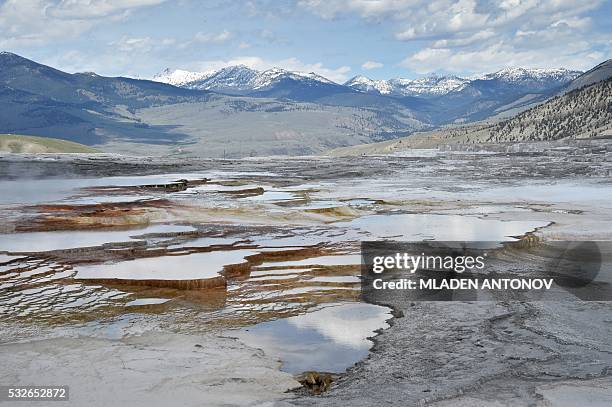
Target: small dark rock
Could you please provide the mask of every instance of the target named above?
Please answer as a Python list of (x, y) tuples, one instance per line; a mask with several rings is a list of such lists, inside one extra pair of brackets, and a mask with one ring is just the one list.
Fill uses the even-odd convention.
[(306, 388), (316, 395), (320, 394), (325, 391), (329, 390), (333, 381), (332, 375), (326, 373), (322, 373), (311, 371), (302, 374), (297, 377), (297, 380)]

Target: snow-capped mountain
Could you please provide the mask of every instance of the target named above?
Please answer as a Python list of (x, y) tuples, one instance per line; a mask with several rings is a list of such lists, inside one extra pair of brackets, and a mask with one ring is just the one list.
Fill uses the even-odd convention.
[(302, 81), (314, 83), (335, 84), (335, 83), (313, 72), (308, 73), (296, 71), (289, 71), (279, 68), (271, 68), (260, 73), (260, 74), (254, 83), (254, 89), (258, 89), (265, 88), (283, 79), (291, 79), (297, 81)]
[(425, 77), (413, 80), (408, 80), (400, 78), (390, 80), (391, 85), (399, 93), (403, 95), (422, 96), (432, 96), (443, 95), (453, 91), (460, 90), (468, 81), (466, 79), (454, 76), (435, 76)]
[(506, 68), (494, 73), (486, 74), (474, 77), (473, 80), (500, 80), (511, 83), (520, 83), (537, 81), (538, 82), (554, 81), (559, 82), (568, 82), (574, 79), (583, 72), (570, 70), (563, 68), (548, 69), (536, 68), (525, 68), (515, 67), (513, 68)]
[(344, 85), (356, 90), (368, 93), (379, 93), (383, 95), (389, 94), (393, 92), (393, 88), (387, 80), (374, 80), (364, 76), (358, 75), (347, 81)]
[(505, 92), (510, 91), (520, 91), (530, 93), (539, 93), (551, 91), (562, 88), (582, 74), (582, 72), (565, 69), (564, 68), (552, 69), (516, 68), (507, 68), (496, 72), (482, 75), (471, 78), (470, 85), (480, 89), (487, 88)]
[[(609, 130), (609, 83), (612, 72), (612, 60), (606, 61), (570, 82), (564, 82), (578, 73), (565, 70), (531, 70), (509, 69), (467, 80), (437, 77), (403, 81), (398, 79), (379, 82), (357, 77), (353, 82), (365, 86), (361, 91), (329, 81), (317, 75), (274, 69), (258, 71), (243, 67), (232, 67), (212, 73), (198, 73), (166, 71), (155, 79), (192, 86), (197, 82), (203, 87), (249, 88), (245, 96), (236, 97), (124, 77), (108, 77), (92, 73), (67, 73), (8, 52), (0, 52), (0, 113), (0, 134), (9, 133), (56, 137), (90, 145), (107, 145), (110, 151), (176, 152), (179, 147), (190, 153), (221, 157), (226, 148), (238, 156), (254, 149), (260, 154), (306, 154), (342, 145), (384, 140), (413, 132), (447, 125), (508, 117), (523, 111), (517, 119), (509, 119), (504, 128), (511, 140), (552, 136), (561, 133), (589, 135)], [(395, 96), (383, 85), (401, 86), (414, 92), (450, 92), (434, 98)], [(540, 123), (535, 128), (528, 123)]]
[(337, 85), (333, 82), (317, 74), (294, 71), (289, 71), (279, 68), (273, 68), (262, 71), (256, 70), (243, 65), (237, 65), (210, 72), (193, 72), (178, 70), (172, 71), (166, 70), (160, 74), (154, 76), (153, 80), (191, 89), (208, 90), (233, 94), (245, 94), (267, 90), (282, 81), (293, 81), (308, 86), (324, 84)]
[(167, 68), (160, 73), (155, 75), (152, 79), (153, 81), (165, 83), (176, 86), (180, 87), (192, 82), (204, 79), (215, 73), (215, 71), (199, 72), (193, 72), (179, 69), (175, 70), (171, 70)]
[(551, 69), (506, 68), (497, 72), (466, 78), (454, 76), (442, 76), (434, 75), (417, 79), (396, 78), (387, 80), (375, 80), (362, 76), (357, 76), (346, 82), (345, 86), (363, 92), (394, 96), (416, 96), (429, 97), (446, 95), (452, 92), (458, 92), (477, 81), (494, 82), (513, 87), (530, 87), (535, 91), (556, 87), (568, 83), (581, 74), (581, 72), (569, 70), (563, 68)]
[(362, 76), (356, 76), (344, 84), (353, 89), (369, 93), (378, 93), (382, 95), (403, 96), (432, 96), (443, 95), (455, 90), (459, 89), (470, 80), (453, 76), (434, 76), (412, 79), (397, 78), (386, 80), (375, 80)]
[[(582, 73), (561, 68), (550, 69), (507, 68), (494, 73), (485, 74), (467, 78), (449, 75), (445, 76), (433, 75), (416, 79), (395, 78), (386, 80), (374, 80), (361, 75), (354, 77), (342, 85), (337, 84), (317, 74), (285, 70), (277, 67), (261, 71), (241, 65), (227, 67), (217, 71), (193, 72), (182, 70), (166, 70), (154, 76), (152, 80), (191, 89), (208, 90), (229, 94), (244, 95), (255, 94), (279, 97), (284, 97), (290, 93), (295, 96), (299, 93), (297, 88), (301, 87), (311, 94), (314, 88), (320, 87), (335, 92), (341, 92), (343, 86), (345, 90), (396, 97), (414, 96), (419, 97), (436, 97), (467, 90), (475, 86), (479, 88), (483, 86), (504, 88), (529, 89), (534, 92), (555, 88), (568, 83)], [(283, 93), (283, 85), (288, 89)]]

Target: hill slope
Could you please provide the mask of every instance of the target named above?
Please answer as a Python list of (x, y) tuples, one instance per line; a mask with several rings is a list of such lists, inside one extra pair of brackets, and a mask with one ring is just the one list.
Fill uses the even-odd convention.
[(564, 88), (562, 92), (567, 92), (582, 88), (596, 83), (607, 79), (612, 77), (612, 59), (608, 59), (610, 60), (605, 61), (586, 72), (577, 77)]
[[(431, 130), (441, 125), (468, 123), (504, 113), (523, 110), (534, 102), (542, 102), (551, 95), (558, 93), (557, 85), (566, 83), (569, 77), (563, 69), (549, 77), (537, 71), (510, 70), (474, 79), (461, 88), (435, 97), (395, 96), (364, 92), (331, 82), (317, 75), (273, 69), (261, 72), (250, 71), (245, 68), (225, 70), (201, 76), (199, 81), (210, 80), (222, 88), (245, 84), (247, 96), (221, 94), (208, 90), (177, 87), (159, 82), (118, 77), (105, 77), (90, 73), (66, 73), (10, 53), (0, 53), (0, 132), (53, 137), (60, 135), (64, 139), (95, 147), (105, 151), (138, 154), (185, 154), (210, 157), (282, 154), (314, 154), (333, 148), (393, 139), (419, 131)], [(183, 72), (171, 80), (194, 79)], [(433, 85), (419, 82), (412, 85), (429, 87)]]
[(571, 91), (561, 96), (556, 97), (541, 105), (523, 112), (512, 118), (501, 122), (491, 128), (490, 135), (486, 141), (498, 142), (521, 141), (555, 140), (568, 137), (575, 138), (582, 138), (595, 137), (612, 129), (612, 78), (593, 85)]
[(275, 68), (264, 71), (258, 71), (238, 64), (212, 72), (164, 71), (153, 79), (191, 89), (203, 89), (233, 95), (274, 98), (302, 102), (310, 102), (326, 105), (362, 108), (395, 114), (409, 109), (413, 118), (433, 126), (455, 123), (471, 122), (495, 115), (511, 113), (525, 108), (531, 104), (545, 100), (582, 73), (565, 69), (535, 69), (511, 68), (473, 78), (462, 78), (454, 76), (432, 76), (415, 79), (396, 78), (387, 80), (375, 80), (362, 76), (357, 76), (343, 84), (335, 83), (314, 73), (296, 72)]
[[(53, 137), (59, 135), (68, 140), (96, 147), (104, 151), (150, 154), (178, 153), (212, 157), (253, 155), (316, 153), (333, 147), (383, 140), (420, 129), (428, 128), (408, 106), (388, 100), (383, 104), (376, 100), (366, 106), (343, 97), (347, 102), (330, 108), (329, 103), (307, 103), (295, 100), (274, 100), (269, 97), (285, 97), (286, 93), (266, 95), (269, 89), (256, 98), (223, 95), (206, 90), (181, 88), (158, 82), (118, 77), (112, 78), (89, 73), (69, 74), (4, 51), (0, 56), (0, 133), (11, 133)], [(316, 80), (317, 86), (310, 95), (304, 94), (304, 99), (320, 99), (319, 87), (341, 87)], [(353, 92), (362, 97), (371, 97)]]
[(612, 76), (612, 72), (607, 73), (606, 64), (601, 64), (604, 70), (600, 72), (591, 72), (590, 77), (607, 78), (602, 81), (564, 93), (528, 110), (520, 113), (511, 118), (493, 123), (484, 123), (451, 127), (429, 132), (420, 133), (394, 140), (366, 145), (349, 147), (330, 151), (332, 155), (382, 154), (414, 148), (432, 148), (447, 144), (522, 142), (557, 140), (567, 138), (577, 139), (581, 138), (608, 137), (612, 135)]
[(21, 153), (98, 153), (99, 151), (90, 147), (81, 144), (59, 139), (44, 137), (29, 136), (9, 134), (0, 134), (0, 152)]

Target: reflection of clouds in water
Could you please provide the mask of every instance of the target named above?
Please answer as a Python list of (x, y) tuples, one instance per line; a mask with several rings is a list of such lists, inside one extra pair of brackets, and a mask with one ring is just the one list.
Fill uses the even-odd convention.
[(263, 349), (266, 354), (275, 356), (283, 362), (283, 370), (292, 373), (298, 373), (310, 370), (330, 372), (341, 372), (358, 361), (366, 357), (373, 343), (365, 339), (372, 336), (375, 330), (388, 327), (385, 321), (391, 316), (388, 308), (365, 303), (350, 302), (332, 304), (309, 313), (287, 318), (264, 322), (232, 334), (237, 336), (246, 344), (253, 347)]
[(257, 253), (250, 250), (232, 250), (230, 251), (219, 251), (196, 253), (178, 256), (174, 255), (170, 256), (142, 258), (114, 263), (95, 264), (78, 266), (77, 278), (84, 279), (122, 279), (145, 280), (196, 280), (217, 277), (225, 265), (245, 263), (244, 257)]
[(608, 203), (612, 201), (612, 189), (607, 185), (596, 184), (590, 180), (585, 180), (581, 182), (567, 181), (543, 182), (507, 187), (492, 187), (483, 191), (481, 195), (485, 197), (499, 198), (512, 197), (515, 201), (568, 203), (601, 202)]
[(314, 330), (337, 343), (343, 345), (355, 348), (365, 347), (369, 349), (371, 343), (366, 338), (372, 336), (373, 332), (380, 328), (387, 328), (388, 326), (384, 321), (390, 318), (390, 311), (388, 308), (364, 303), (352, 303), (335, 306), (330, 306), (314, 312), (286, 319), (290, 324), (300, 329)]
[(477, 217), (454, 215), (424, 214), (400, 214), (398, 215), (377, 215), (365, 216), (349, 222), (340, 222), (335, 224), (339, 226), (357, 227), (362, 230), (366, 231), (375, 238), (395, 237), (399, 236), (407, 240), (420, 240), (424, 237), (449, 241), (497, 241), (512, 240), (507, 237), (521, 235), (538, 227), (544, 226), (549, 222), (537, 221), (503, 221), (492, 219), (481, 219)]
[(51, 179), (32, 179), (4, 180), (0, 181), (0, 190), (5, 191), (10, 191), (10, 194), (0, 194), (0, 204), (35, 204), (57, 202), (68, 198), (78, 192), (80, 188), (111, 186), (132, 186), (154, 184), (161, 184), (173, 182), (182, 179), (193, 180), (205, 178), (205, 174), (197, 173), (175, 173), (173, 174), (135, 176), (119, 176), (113, 177), (91, 178)]
[(85, 247), (99, 246), (106, 243), (131, 241), (138, 236), (146, 234), (167, 233), (175, 233), (186, 232), (195, 230), (192, 226), (182, 225), (159, 224), (145, 227), (133, 228), (126, 230), (105, 230), (67, 231), (33, 232), (4, 234), (0, 234), (0, 251), (17, 252), (37, 252), (78, 248)]
[(331, 266), (354, 265), (359, 265), (361, 262), (361, 254), (347, 254), (345, 255), (334, 255), (314, 257), (300, 260), (295, 260), (280, 262), (270, 262), (265, 265), (269, 265), (278, 267), (295, 266), (307, 266), (316, 265)]

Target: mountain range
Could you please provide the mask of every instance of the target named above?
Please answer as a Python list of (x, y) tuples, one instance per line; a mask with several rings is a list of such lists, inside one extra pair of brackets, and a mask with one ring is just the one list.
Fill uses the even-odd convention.
[(387, 141), (337, 149), (329, 153), (335, 155), (385, 154), (413, 148), (430, 148), (453, 144), (490, 143), (508, 143), (546, 141), (565, 139), (606, 138), (612, 137), (612, 60), (608, 60), (579, 76), (556, 95), (543, 103), (535, 105), (509, 118), (493, 121), (481, 122), (457, 126), (449, 126), (426, 132), (413, 134), (409, 136)]
[(487, 82), (535, 91), (542, 91), (562, 86), (579, 76), (583, 72), (565, 69), (541, 69), (507, 68), (494, 73), (468, 78), (453, 76), (440, 76), (436, 75), (415, 79), (394, 78), (387, 80), (375, 80), (360, 75), (354, 77), (343, 84), (339, 84), (314, 73), (291, 71), (275, 68), (259, 71), (240, 64), (215, 71), (196, 72), (166, 69), (161, 73), (154, 76), (152, 80), (190, 89), (208, 90), (231, 94), (248, 95), (281, 86), (288, 81), (300, 83), (304, 86), (336, 86), (340, 85), (359, 92), (400, 97), (411, 96), (428, 98), (445, 95), (451, 92), (459, 92), (469, 86), (476, 86), (480, 82)]
[(383, 105), (392, 112), (393, 104), (410, 108), (416, 119), (426, 124), (435, 126), (443, 124), (470, 122), (501, 114), (508, 109), (513, 113), (520, 107), (543, 101), (582, 74), (582, 72), (560, 68), (550, 69), (507, 68), (496, 72), (467, 78), (435, 75), (416, 79), (394, 78), (386, 80), (376, 80), (357, 75), (343, 84), (335, 83), (317, 74), (285, 70), (278, 68), (259, 71), (240, 64), (215, 71), (199, 72), (166, 69), (160, 74), (154, 76), (152, 80), (194, 90), (205, 90), (230, 95), (280, 98), (333, 105), (366, 107), (370, 108)]
[(353, 77), (343, 85), (359, 91), (384, 95), (403, 96), (414, 96), (431, 97), (443, 95), (455, 90), (460, 91), (470, 80), (454, 76), (431, 76), (413, 80), (407, 79), (397, 78), (386, 80), (374, 80), (361, 75)]
[(263, 91), (287, 81), (295, 81), (306, 86), (329, 85), (338, 85), (333, 82), (315, 73), (306, 73), (294, 71), (289, 71), (279, 68), (274, 68), (263, 71), (258, 71), (243, 65), (237, 65), (224, 68), (217, 71), (199, 72), (194, 72), (179, 70), (171, 71), (167, 68), (163, 73), (154, 76), (152, 80), (191, 89), (208, 90), (224, 93), (245, 95), (250, 93)]
[(413, 80), (403, 79), (378, 80), (356, 77), (341, 85), (316, 74), (289, 71), (277, 68), (259, 71), (243, 66), (228, 67), (214, 72), (165, 71), (151, 80), (101, 76), (94, 73), (67, 73), (7, 52), (0, 54), (0, 132), (60, 138), (85, 144), (104, 151), (141, 154), (190, 154), (209, 157), (282, 154), (311, 154), (334, 148), (391, 139), (444, 126), (486, 120), (500, 120), (537, 105), (569, 89), (609, 75), (605, 65), (584, 74), (563, 69), (545, 70), (514, 68), (470, 78), (435, 76)]

